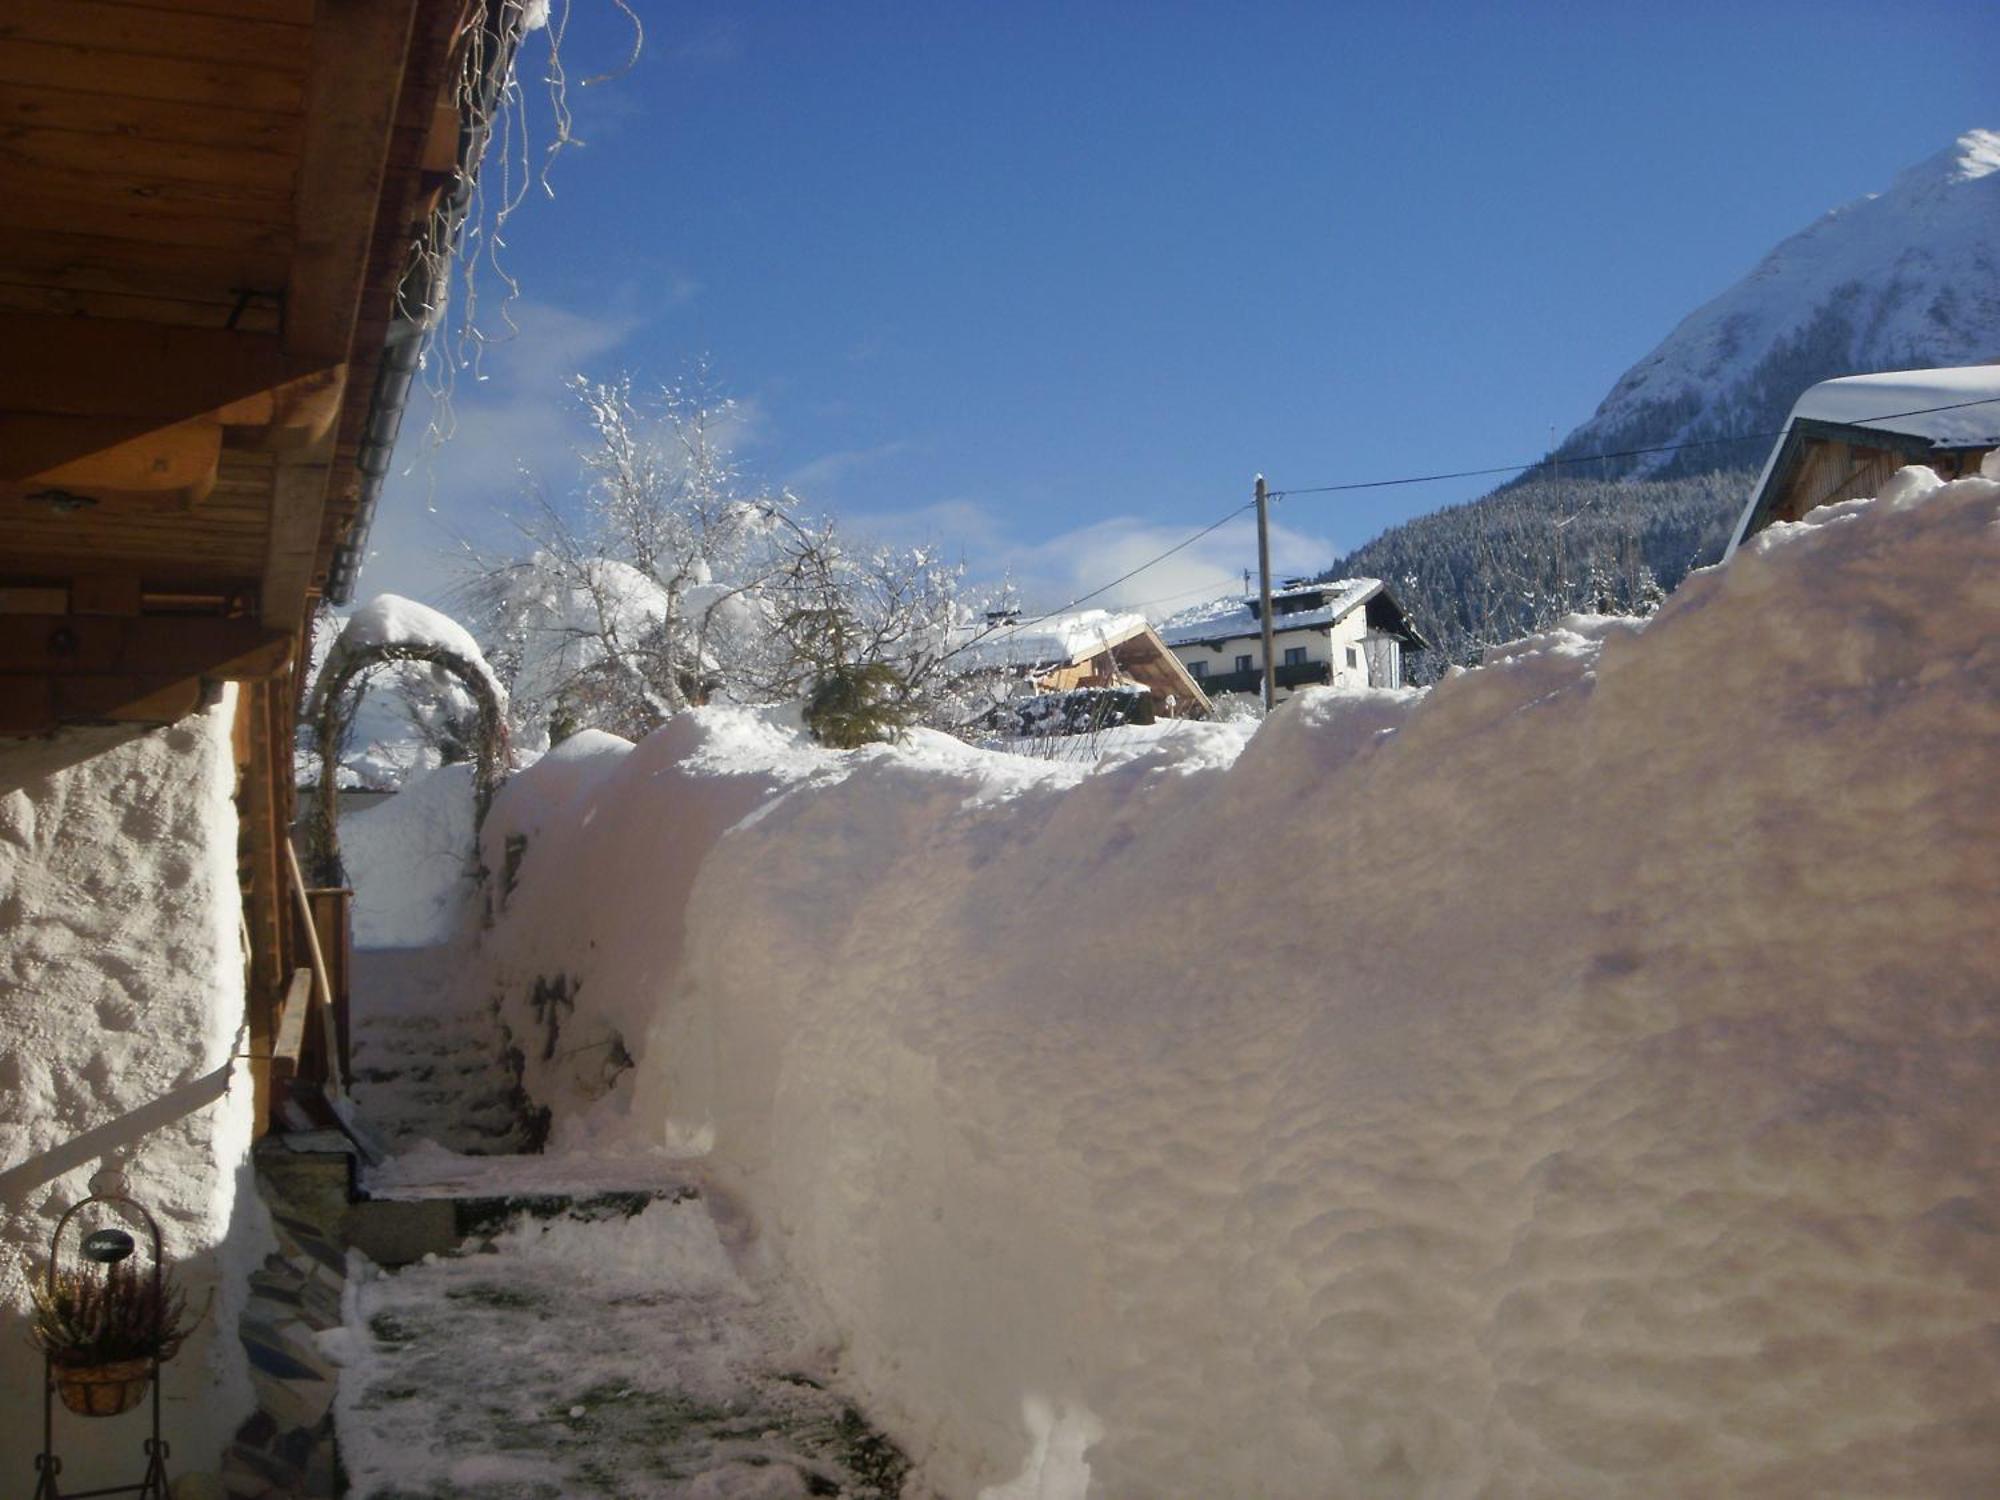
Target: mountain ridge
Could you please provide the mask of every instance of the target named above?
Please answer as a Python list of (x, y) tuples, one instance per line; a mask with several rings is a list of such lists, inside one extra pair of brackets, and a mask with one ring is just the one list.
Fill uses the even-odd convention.
[(1541, 628), (1573, 609), (1641, 611), (1694, 568), (1716, 560), (1771, 442), (1804, 389), (1835, 376), (2000, 361), (2000, 132), (1979, 127), (1895, 176), (1888, 188), (1835, 207), (1773, 247), (1746, 275), (1684, 317), (1659, 344), (1622, 374), (1593, 413), (1554, 448), (1549, 461), (1476, 499), (1393, 527), (1334, 563), (1322, 577), (1371, 576), (1389, 581), (1437, 649), (1426, 670), (1475, 660), (1484, 646)]

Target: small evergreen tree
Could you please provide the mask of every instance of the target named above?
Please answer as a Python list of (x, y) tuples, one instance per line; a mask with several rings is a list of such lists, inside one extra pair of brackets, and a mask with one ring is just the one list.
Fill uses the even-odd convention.
[(808, 729), (819, 743), (839, 749), (898, 739), (917, 716), (904, 675), (891, 663), (881, 659), (855, 660), (856, 628), (850, 612), (838, 604), (796, 609), (784, 618), (785, 633), (802, 659), (811, 664), (813, 675), (804, 715)]

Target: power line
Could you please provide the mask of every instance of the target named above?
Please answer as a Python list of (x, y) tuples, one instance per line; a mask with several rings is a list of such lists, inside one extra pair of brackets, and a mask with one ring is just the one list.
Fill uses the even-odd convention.
[[(1271, 490), (1272, 498), (1376, 489), (1523, 472), (1562, 463), (1579, 464), (1601, 460), (1621, 459), (1706, 447), (1723, 446), (1752, 441), (1770, 441), (1783, 436), (1791, 429), (1789, 424), (1774, 431), (1749, 433), (1727, 438), (1697, 440), (1624, 450), (1561, 456), (1552, 453), (1534, 461), (1451, 472)], [(1859, 418), (1840, 425), (1863, 426), (1905, 418), (2000, 403), (2000, 397), (1990, 397), (1942, 405)]]
[(948, 660), (994, 635), (1003, 632), (1016, 635), (1032, 626), (1056, 617), (1117, 587), (1187, 548), (1255, 506), (1253, 501), (1236, 507), (1164, 551), (1095, 589), (1075, 597), (1063, 605), (1027, 620), (1010, 620), (993, 623), (941, 657), (940, 661)]
[(1214, 584), (1203, 584), (1171, 594), (1127, 603), (1122, 607), (1134, 611), (1140, 611), (1157, 605), (1200, 596), (1213, 595), (1217, 592)]
[[(1565, 462), (1577, 464), (1757, 441), (1771, 441), (1790, 432), (1791, 423), (1780, 429), (1721, 438), (1560, 457), (1551, 454), (1535, 461), (1432, 474), (1268, 490), (1269, 499), (1292, 496), (1350, 492), (1521, 472)], [(1255, 506), (1254, 499), (1231, 510), (1169, 548), (1115, 578), (1048, 611), (1028, 619), (993, 622), (939, 659), (948, 660), (1000, 633), (1016, 635), (1106, 593), (1191, 546)], [(1878, 423), (2000, 403), (2000, 396), (1996, 396), (1852, 419), (1842, 425), (1863, 427)], [(1208, 589), (1202, 588), (1150, 600), (1133, 608), (1166, 602)]]

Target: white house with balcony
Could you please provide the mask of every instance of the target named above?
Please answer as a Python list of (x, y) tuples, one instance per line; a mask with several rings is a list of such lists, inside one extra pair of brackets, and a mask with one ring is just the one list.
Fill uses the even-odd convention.
[[(1396, 688), (1405, 685), (1404, 654), (1428, 646), (1381, 580), (1347, 579), (1310, 582), (1293, 581), (1272, 592), (1272, 619), (1278, 696), (1305, 685)], [(1262, 623), (1259, 597), (1230, 595), (1179, 613), (1159, 626), (1159, 635), (1208, 694), (1261, 692), (1263, 665)]]

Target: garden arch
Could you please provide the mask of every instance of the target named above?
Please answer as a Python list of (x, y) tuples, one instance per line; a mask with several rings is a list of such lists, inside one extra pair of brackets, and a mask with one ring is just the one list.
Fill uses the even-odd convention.
[(494, 795), (504, 777), (508, 762), (508, 731), (499, 691), (486, 665), (436, 642), (387, 641), (351, 646), (343, 638), (324, 667), (314, 697), (313, 737), (320, 770), (315, 811), (308, 828), (307, 861), (315, 885), (345, 886), (346, 874), (340, 855), (337, 822), (337, 770), (343, 739), (356, 711), (368, 677), (383, 666), (418, 661), (448, 671), (473, 698), (477, 714), (473, 743), (475, 774), (474, 860), (479, 860), (479, 834)]

